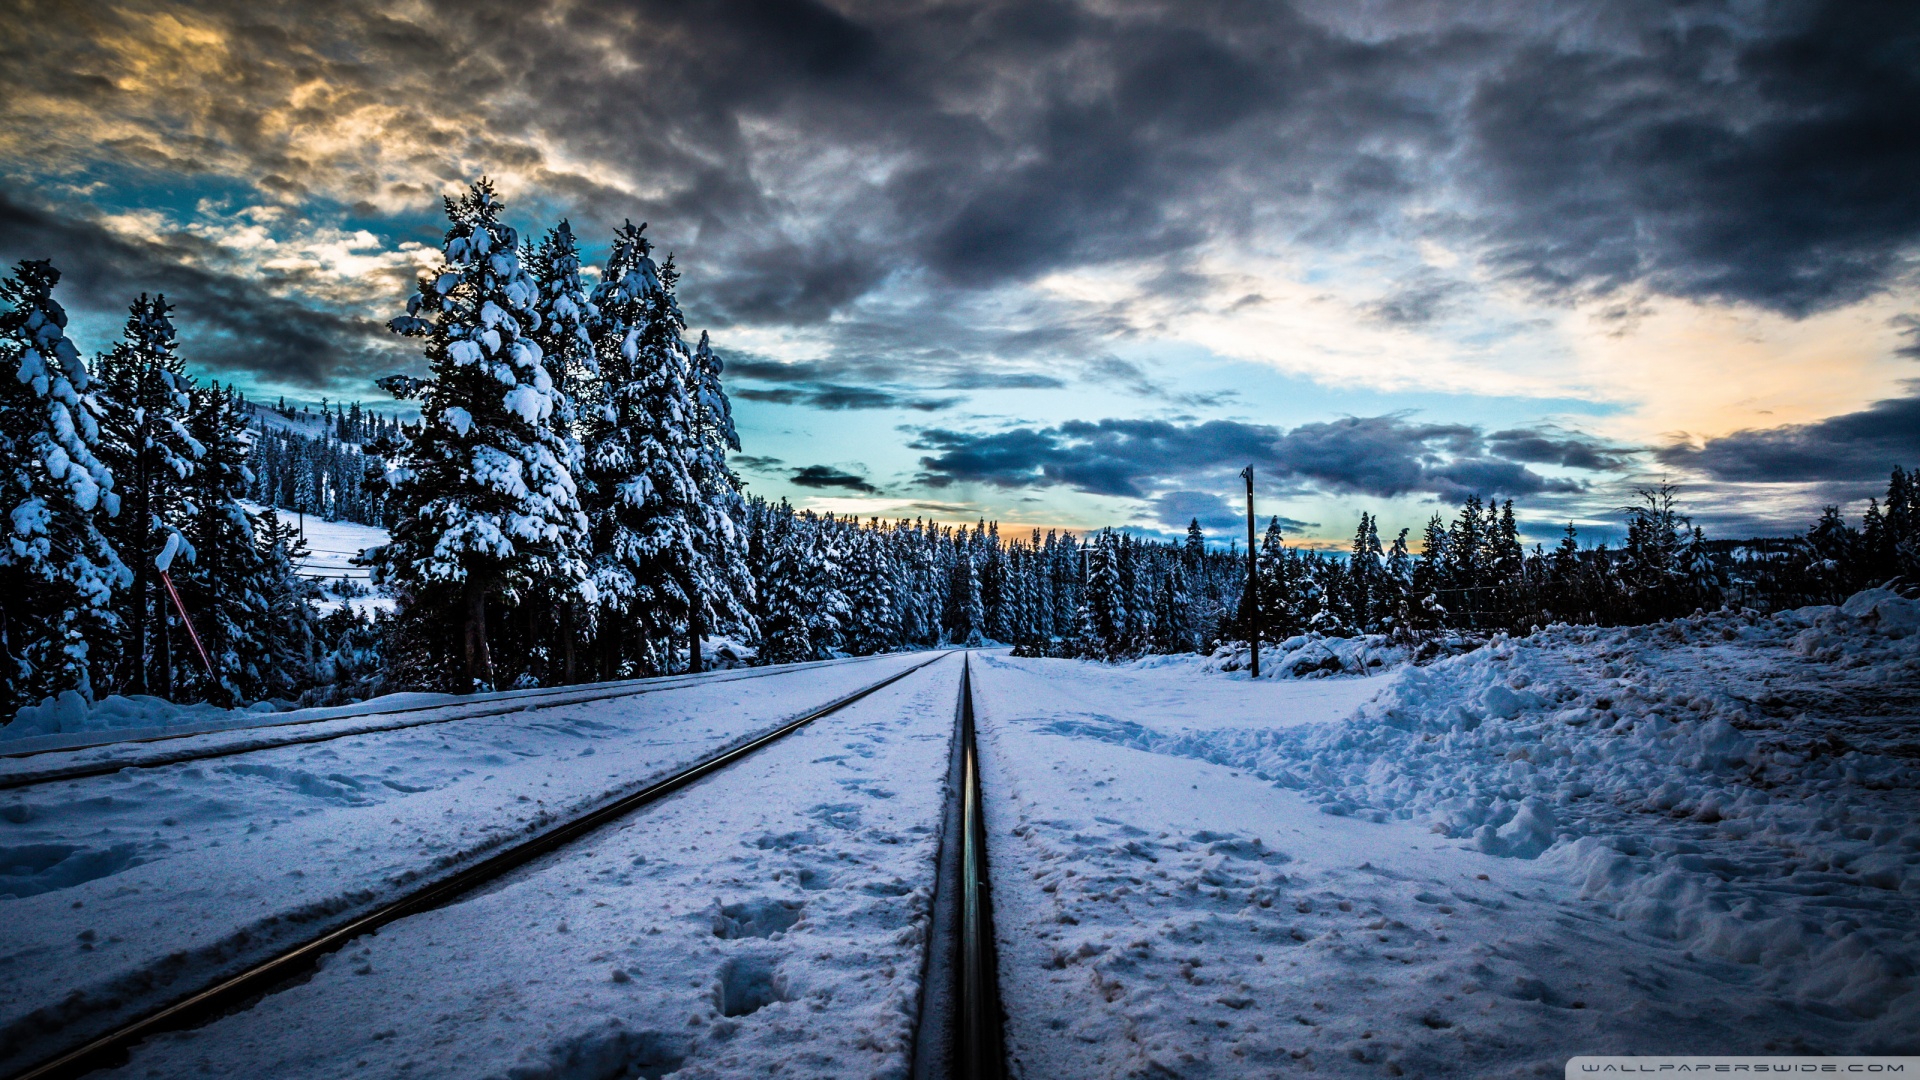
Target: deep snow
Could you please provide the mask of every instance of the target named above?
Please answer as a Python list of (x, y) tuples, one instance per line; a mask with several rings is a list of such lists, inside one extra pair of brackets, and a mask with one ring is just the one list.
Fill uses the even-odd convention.
[[(1001, 976), (1016, 1074), (1027, 1077), (1338, 1075), (1554, 1076), (1575, 1053), (1891, 1053), (1920, 1050), (1920, 603), (1877, 592), (1772, 617), (1726, 613), (1631, 629), (1560, 627), (1420, 667), (1384, 665), (1372, 675), (1250, 680), (1199, 657), (1118, 666), (973, 653)], [(959, 661), (953, 657), (454, 907), (398, 923), (342, 953), (312, 980), (214, 1025), (143, 1048), (126, 1074), (517, 1076), (900, 1075), (906, 1069)], [(560, 706), (31, 788), (0, 801), (0, 955), (0, 1068), (389, 895), (422, 869), (447, 866), (926, 656), (835, 663), (756, 679), (721, 676), (640, 698)]]
[[(1561, 628), (1405, 672), (1351, 717), (1274, 726), (1203, 722), (1211, 702), (1236, 702), (1250, 686), (1194, 674), (1183, 719), (1169, 724), (1150, 671), (1117, 671), (1071, 662), (987, 657), (976, 667), (1002, 967), (1015, 1049), (1028, 1076), (1239, 1075), (1307, 1061), (1334, 1074), (1484, 1075), (1551, 1070), (1578, 1052), (1912, 1052), (1920, 1041), (1914, 978), (1920, 962), (1920, 772), (1920, 604), (1882, 593), (1775, 616), (1720, 615), (1632, 629)], [(1274, 683), (1304, 689), (1360, 680)]]
[[(346, 522), (323, 521), (316, 515), (306, 515), (301, 526), (308, 552), (294, 567), (300, 575), (314, 580), (327, 590), (327, 598), (315, 605), (322, 612), (336, 609), (344, 604), (361, 613), (394, 610), (394, 600), (372, 586), (370, 567), (356, 563), (368, 549), (386, 545), (390, 539), (388, 531), (378, 527)], [(277, 512), (283, 522), (301, 523), (303, 518), (295, 512), (282, 509)], [(343, 599), (339, 596), (341, 582), (347, 583), (349, 592), (363, 593)]]
[(728, 672), (672, 691), (361, 735), (335, 741), (37, 786), (7, 793), (0, 802), (0, 1065), (2, 1070), (290, 940), (307, 937), (315, 923), (364, 909), (425, 873), (458, 865), (499, 845), (926, 658), (898, 655), (745, 679)]
[(509, 1077), (515, 1080), (606, 1080), (613, 1077), (904, 1076), (907, 1071), (960, 666), (959, 657), (946, 658), (462, 902), (393, 925), (337, 954), (313, 979), (191, 1034), (154, 1040), (115, 1075)]

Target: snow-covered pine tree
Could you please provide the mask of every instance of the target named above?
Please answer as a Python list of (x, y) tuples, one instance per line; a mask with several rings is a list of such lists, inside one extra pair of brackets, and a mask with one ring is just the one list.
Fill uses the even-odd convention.
[(1415, 565), (1408, 543), (1410, 529), (1402, 528), (1395, 538), (1385, 560), (1383, 583), (1388, 591), (1388, 598), (1383, 608), (1388, 617), (1388, 624), (1383, 628), (1405, 640), (1410, 633), (1413, 620), (1413, 577)]
[(1444, 596), (1449, 586), (1448, 570), (1452, 562), (1448, 548), (1450, 539), (1443, 516), (1436, 512), (1425, 526), (1422, 551), (1415, 565), (1412, 581), (1415, 606), (1413, 613), (1419, 627), (1429, 629), (1442, 625), (1448, 613), (1444, 603), (1452, 598)]
[(789, 515), (770, 523), (767, 533), (767, 563), (760, 579), (762, 608), (759, 619), (762, 635), (761, 660), (773, 664), (798, 662), (814, 658), (806, 609), (804, 563), (807, 538), (799, 534), (798, 521)]
[(982, 621), (979, 625), (984, 638), (997, 641), (1006, 641), (1012, 637), (1007, 621), (1008, 593), (1006, 554), (998, 533), (998, 524), (994, 521), (979, 538), (976, 570), (981, 596)]
[(316, 590), (312, 582), (298, 575), (295, 567), (306, 555), (306, 547), (295, 526), (282, 520), (272, 507), (264, 508), (254, 525), (260, 609), (255, 641), (259, 650), (255, 660), (258, 698), (292, 698), (314, 679), (317, 659), (316, 617), (310, 602)]
[(187, 514), (184, 491), (195, 470), (201, 449), (184, 424), (191, 405), (192, 385), (177, 350), (177, 338), (164, 297), (142, 295), (131, 305), (122, 340), (98, 362), (100, 398), (102, 405), (100, 457), (113, 473), (122, 511), (106, 525), (107, 535), (134, 578), (121, 603), (123, 628), (120, 686), (134, 692), (170, 696), (174, 649), (169, 604), (158, 575), (178, 562), (191, 563), (194, 554), (179, 532)]
[(983, 643), (986, 633), (986, 619), (979, 572), (975, 551), (976, 545), (970, 538), (967, 542), (956, 543), (950, 572), (946, 624), (947, 641), (969, 647), (977, 647)]
[(900, 645), (894, 588), (898, 578), (885, 538), (877, 529), (858, 529), (850, 537), (843, 590), (852, 616), (845, 639), (847, 650), (856, 655), (868, 655), (890, 651)]
[(1114, 660), (1120, 653), (1126, 618), (1112, 532), (1105, 529), (1086, 550), (1086, 575), (1079, 621), (1079, 635), (1088, 654), (1100, 659)]
[(180, 700), (207, 700), (229, 707), (256, 699), (265, 683), (263, 625), (267, 617), (262, 571), (252, 521), (241, 502), (252, 480), (246, 464), (251, 452), (252, 434), (236, 393), (215, 383), (194, 391), (185, 427), (201, 449), (200, 461), (186, 485), (188, 507), (181, 528), (196, 555), (190, 567), (173, 575), (214, 671), (210, 682), (198, 656), (183, 651), (176, 657), (174, 681)]
[(1190, 623), (1192, 602), (1188, 592), (1186, 575), (1180, 559), (1170, 560), (1164, 573), (1159, 575), (1155, 593), (1155, 605), (1153, 625), (1154, 639), (1154, 651), (1162, 653), (1183, 653), (1198, 650)]
[(1386, 586), (1384, 580), (1384, 557), (1379, 540), (1376, 521), (1371, 514), (1363, 512), (1354, 540), (1346, 577), (1344, 620), (1358, 632), (1373, 632), (1385, 618)]
[(809, 541), (803, 563), (810, 637), (814, 648), (814, 659), (824, 659), (841, 651), (853, 620), (852, 608), (844, 591), (845, 531), (831, 512), (823, 519), (816, 519), (809, 510), (802, 517), (808, 527)]
[(131, 576), (97, 523), (118, 513), (119, 502), (110, 470), (98, 454), (101, 410), (83, 361), (65, 333), (67, 315), (52, 295), (60, 273), (47, 261), (22, 262), (0, 287), (0, 431), (0, 518), (6, 525), (0, 557), (0, 717), (43, 698), (70, 691), (90, 700), (94, 695), (93, 664), (100, 658), (90, 643), (110, 640), (116, 632), (115, 593), (131, 584)]
[(463, 628), (459, 649), (464, 671), (455, 688), (463, 692), (495, 684), (487, 627), (487, 601), (500, 593), (517, 598), (538, 581), (585, 579), (586, 522), (554, 418), (557, 393), (532, 334), (540, 325), (538, 288), (519, 263), (517, 234), (500, 220), (502, 204), (484, 177), (462, 196), (445, 200), (450, 222), (438, 271), (421, 280), (405, 314), (388, 324), (398, 333), (423, 338), (431, 379), (425, 384), (421, 421), (390, 467), (392, 542), (377, 552), (378, 578), (400, 585), (412, 604), (425, 605)]
[(699, 540), (707, 514), (691, 469), (696, 456), (691, 393), (691, 363), (682, 339), (683, 323), (668, 279), (650, 256), (652, 244), (630, 221), (617, 231), (604, 278), (593, 297), (601, 318), (594, 332), (600, 375), (582, 412), (594, 556), (594, 579), (602, 604), (598, 619), (603, 678), (614, 678), (627, 663), (651, 663), (624, 642), (629, 627), (649, 651), (654, 641), (683, 634), (689, 622), (690, 594), (701, 570)]
[(741, 449), (728, 397), (722, 384), (723, 362), (713, 350), (704, 330), (692, 355), (690, 392), (695, 453), (689, 470), (703, 505), (704, 517), (697, 539), (700, 562), (690, 609), (689, 637), (693, 647), (690, 656), (698, 658), (698, 643), (706, 628), (717, 626), (750, 638), (758, 634), (753, 622), (753, 580), (747, 568), (745, 538), (739, 528), (744, 515), (740, 480), (728, 463), (727, 454)]
[[(585, 475), (578, 407), (584, 392), (599, 369), (591, 331), (599, 316), (582, 282), (579, 249), (567, 220), (563, 219), (536, 246), (529, 246), (524, 257), (540, 297), (535, 306), (541, 320), (530, 336), (540, 346), (544, 363), (554, 384), (554, 409), (550, 420), (570, 473), (578, 479)], [(593, 587), (590, 577), (544, 581), (540, 586), (557, 610), (558, 680), (566, 684), (579, 679), (578, 645), (581, 604), (590, 604)]]
[(1260, 549), (1256, 561), (1259, 597), (1258, 630), (1264, 640), (1282, 641), (1304, 628), (1300, 620), (1298, 583), (1293, 572), (1294, 562), (1285, 546), (1283, 532), (1276, 517), (1271, 517), (1262, 537)]
[(1122, 579), (1128, 598), (1126, 648), (1129, 655), (1138, 655), (1150, 650), (1153, 635), (1155, 570), (1150, 549), (1146, 543), (1123, 533), (1121, 552)]
[(541, 320), (528, 336), (541, 347), (544, 364), (555, 387), (554, 415), (556, 425), (566, 430), (575, 420), (576, 406), (585, 383), (598, 372), (591, 328), (599, 317), (582, 282), (579, 250), (568, 221), (563, 219), (535, 246), (528, 247), (525, 262), (539, 295), (534, 306)]

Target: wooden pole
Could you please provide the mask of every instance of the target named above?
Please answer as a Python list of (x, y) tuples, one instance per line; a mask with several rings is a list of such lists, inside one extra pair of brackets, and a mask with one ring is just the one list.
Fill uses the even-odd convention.
[(1251, 678), (1258, 679), (1260, 672), (1259, 649), (1259, 603), (1254, 505), (1254, 475), (1252, 466), (1248, 465), (1241, 474), (1246, 484), (1248, 545), (1247, 560), (1247, 596), (1248, 632), (1251, 654)]

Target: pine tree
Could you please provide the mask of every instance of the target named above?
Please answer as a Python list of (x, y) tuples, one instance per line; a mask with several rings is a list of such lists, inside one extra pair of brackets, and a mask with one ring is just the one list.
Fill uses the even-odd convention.
[(689, 633), (696, 645), (704, 627), (718, 625), (751, 638), (757, 632), (752, 622), (753, 580), (747, 569), (745, 541), (739, 527), (744, 512), (740, 481), (728, 463), (727, 454), (742, 449), (722, 382), (723, 362), (712, 350), (707, 334), (703, 331), (692, 356), (690, 390), (694, 452), (689, 471), (702, 503), (704, 516), (696, 540), (700, 560), (691, 607)]
[(109, 639), (117, 630), (113, 595), (128, 586), (132, 578), (97, 523), (118, 513), (119, 501), (110, 469), (99, 455), (101, 407), (82, 359), (64, 332), (68, 316), (51, 294), (60, 274), (49, 262), (21, 262), (0, 287), (0, 431), (0, 518), (7, 526), (0, 557), (0, 716), (11, 716), (16, 708), (66, 691), (94, 697), (92, 641)]
[(856, 530), (851, 538), (845, 567), (846, 579), (844, 591), (852, 617), (846, 636), (847, 650), (856, 655), (868, 655), (890, 651), (899, 645), (896, 587), (897, 575), (885, 541), (877, 529)]
[(701, 569), (699, 539), (705, 523), (705, 508), (691, 470), (695, 454), (690, 362), (681, 337), (683, 324), (671, 291), (674, 279), (654, 262), (644, 228), (629, 222), (617, 233), (603, 281), (593, 296), (601, 317), (594, 334), (600, 373), (584, 415), (596, 584), (603, 609), (599, 618), (603, 677), (611, 677), (621, 661), (625, 628), (637, 629), (642, 643), (683, 633), (689, 623), (691, 596)]
[(171, 696), (174, 648), (168, 605), (158, 574), (170, 571), (176, 558), (189, 565), (194, 554), (179, 531), (186, 518), (185, 485), (193, 476), (201, 449), (185, 428), (193, 388), (177, 350), (177, 338), (164, 297), (141, 295), (131, 306), (122, 340), (99, 363), (102, 405), (100, 457), (112, 472), (122, 511), (110, 522), (106, 533), (134, 578), (122, 605), (124, 685), (134, 692)]
[(1285, 545), (1284, 536), (1277, 517), (1271, 517), (1262, 537), (1261, 546), (1256, 559), (1256, 573), (1260, 601), (1259, 624), (1256, 629), (1264, 641), (1282, 641), (1304, 628), (1299, 609), (1300, 599), (1299, 584), (1293, 571), (1295, 565)]
[(808, 611), (806, 558), (809, 538), (804, 535), (797, 519), (788, 514), (772, 522), (767, 532), (767, 563), (760, 577), (762, 605), (759, 621), (762, 632), (761, 660), (775, 664), (797, 662), (814, 659), (814, 648)]
[(1414, 560), (1408, 545), (1409, 529), (1402, 528), (1396, 537), (1386, 557), (1383, 583), (1388, 592), (1383, 609), (1387, 617), (1386, 630), (1404, 640), (1410, 635), (1413, 625), (1413, 590)]
[(312, 583), (298, 575), (296, 566), (307, 554), (304, 542), (291, 524), (283, 522), (272, 507), (264, 509), (253, 527), (260, 620), (256, 627), (255, 674), (258, 698), (289, 698), (300, 692), (315, 676), (317, 636), (316, 619), (310, 602), (316, 591)]
[(194, 390), (185, 428), (202, 450), (194, 473), (186, 485), (187, 511), (180, 526), (195, 555), (191, 565), (174, 577), (212, 669), (211, 681), (199, 655), (179, 655), (173, 682), (183, 699), (203, 699), (230, 706), (248, 700), (260, 690), (262, 646), (258, 637), (266, 603), (260, 593), (261, 573), (252, 521), (241, 503), (251, 479), (245, 463), (251, 452), (251, 435), (235, 393), (216, 384)]
[(463, 676), (455, 687), (463, 692), (494, 685), (495, 675), (487, 628), (487, 603), (496, 594), (517, 599), (539, 581), (584, 579), (585, 524), (565, 447), (553, 425), (557, 394), (539, 346), (530, 336), (541, 325), (538, 288), (519, 263), (516, 233), (500, 221), (502, 205), (484, 178), (458, 199), (445, 200), (450, 223), (438, 272), (422, 281), (405, 314), (388, 324), (398, 333), (423, 339), (431, 377), (425, 385), (421, 419), (389, 471), (394, 524), (392, 542), (378, 553), (377, 573), (405, 590), (410, 602), (460, 622)]
[[(543, 360), (554, 385), (554, 409), (549, 421), (569, 472), (578, 479), (585, 476), (583, 448), (580, 439), (578, 404), (591, 378), (599, 373), (591, 330), (599, 316), (582, 283), (579, 250), (568, 221), (564, 219), (534, 247), (529, 247), (524, 258), (540, 297), (535, 305), (541, 320), (531, 336), (540, 347)], [(559, 680), (567, 684), (578, 680), (579, 605), (591, 603), (595, 590), (589, 578), (547, 580), (541, 583), (543, 593), (558, 609)]]
[(1120, 655), (1126, 620), (1125, 607), (1118, 570), (1116, 546), (1111, 530), (1104, 530), (1086, 550), (1087, 569), (1079, 622), (1080, 636), (1087, 652), (1096, 658), (1112, 660)]

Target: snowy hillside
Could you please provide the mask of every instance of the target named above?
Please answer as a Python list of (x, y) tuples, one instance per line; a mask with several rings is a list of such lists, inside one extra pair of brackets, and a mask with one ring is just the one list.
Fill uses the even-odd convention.
[[(298, 575), (320, 583), (327, 596), (318, 605), (323, 612), (337, 609), (344, 603), (361, 612), (393, 609), (393, 600), (372, 590), (370, 568), (353, 562), (369, 549), (385, 545), (390, 538), (386, 529), (343, 521), (324, 521), (313, 515), (304, 516), (284, 509), (277, 511), (284, 522), (300, 526), (308, 553), (295, 564)], [(258, 513), (266, 508), (257, 503), (242, 503), (250, 513)]]

